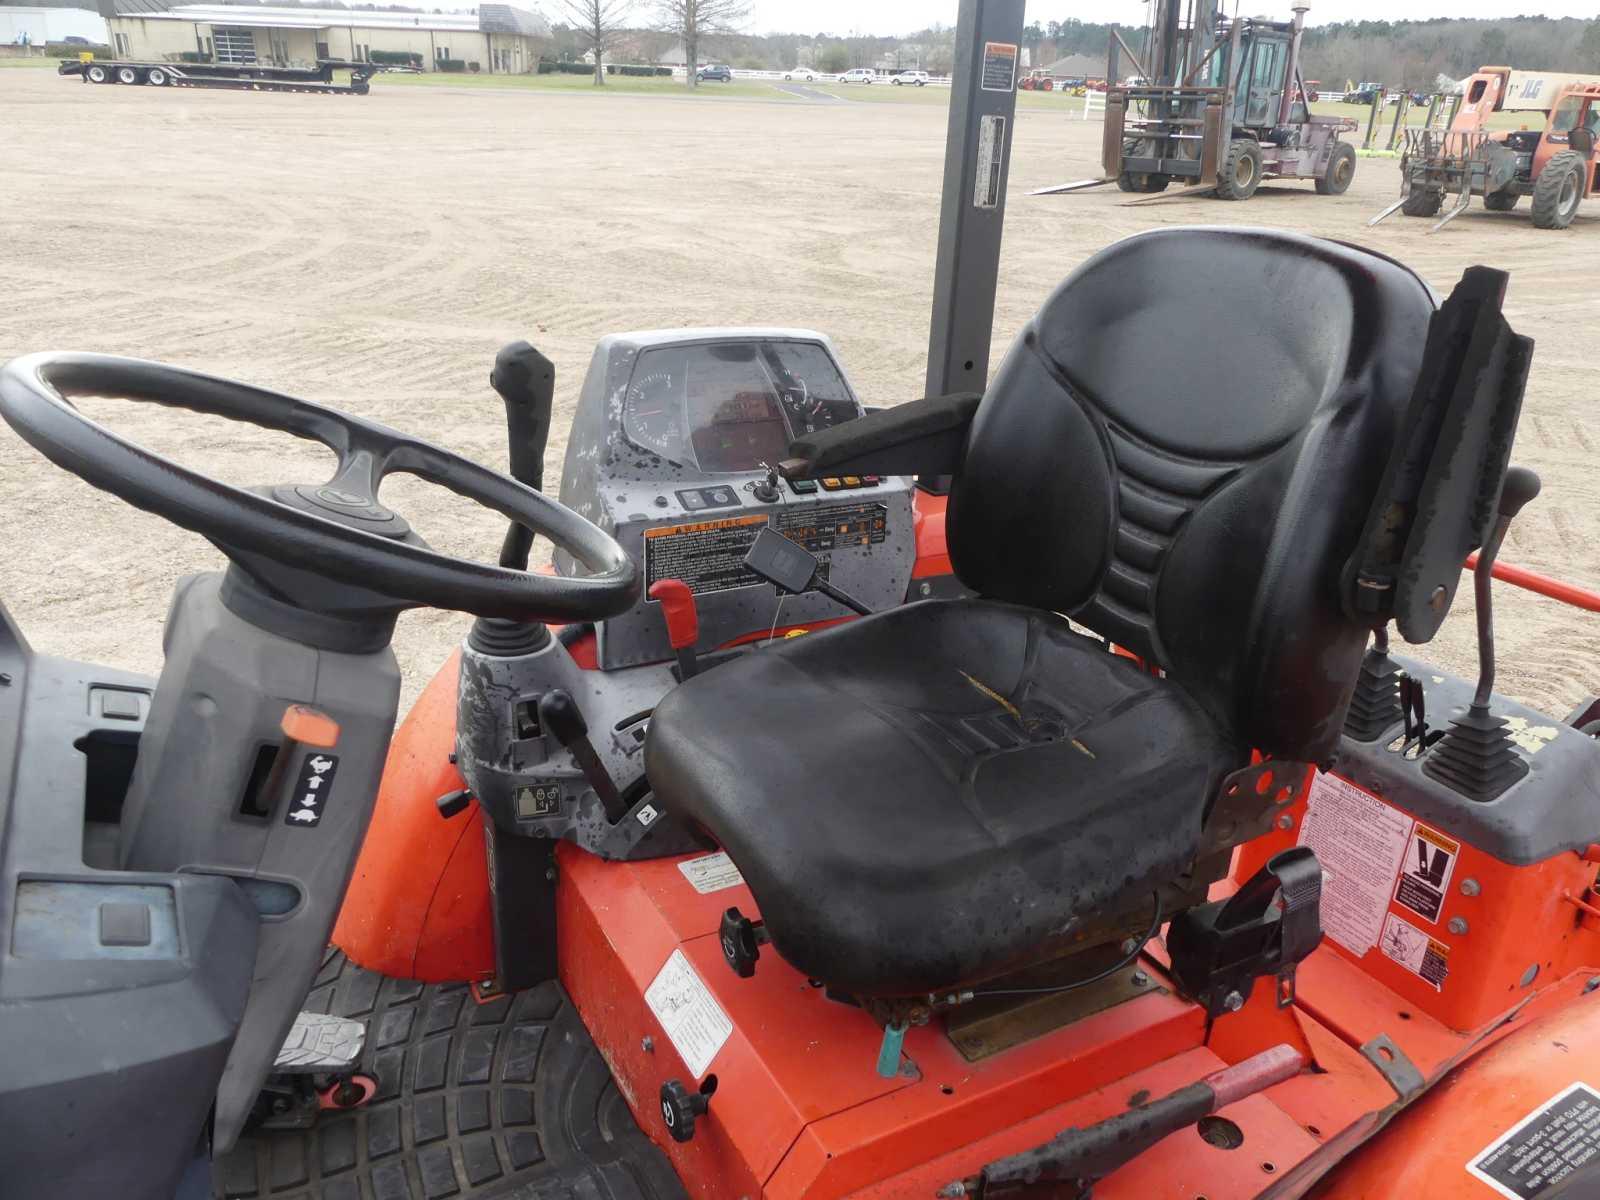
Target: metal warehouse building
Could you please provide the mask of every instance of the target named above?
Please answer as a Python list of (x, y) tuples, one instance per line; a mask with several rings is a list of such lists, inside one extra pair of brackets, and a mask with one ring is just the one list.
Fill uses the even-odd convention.
[(144, 61), (178, 60), (185, 54), (201, 54), (218, 62), (308, 66), (321, 58), (368, 62), (373, 51), (418, 54), (423, 70), (432, 70), (447, 59), (479, 64), (483, 73), (510, 74), (533, 72), (550, 35), (549, 25), (537, 14), (505, 4), (482, 4), (475, 13), (461, 13), (215, 4), (171, 5), (162, 0), (107, 0), (107, 22), (116, 56)]

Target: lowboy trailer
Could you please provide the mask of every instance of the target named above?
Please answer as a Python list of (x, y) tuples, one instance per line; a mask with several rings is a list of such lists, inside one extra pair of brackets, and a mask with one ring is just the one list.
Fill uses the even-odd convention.
[[(212, 88), (243, 90), (358, 95), (368, 94), (370, 77), (378, 70), (373, 64), (334, 60), (319, 60), (315, 67), (281, 67), (256, 64), (190, 63), (108, 60), (64, 60), (58, 64), (58, 75), (77, 76), (86, 83)], [(348, 72), (348, 83), (336, 82), (336, 73)]]

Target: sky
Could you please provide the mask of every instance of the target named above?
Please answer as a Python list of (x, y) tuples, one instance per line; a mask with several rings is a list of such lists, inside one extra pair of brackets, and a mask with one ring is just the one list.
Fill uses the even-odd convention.
[[(753, 33), (783, 32), (896, 35), (927, 27), (935, 21), (953, 25), (957, 8), (956, 0), (751, 0), (751, 17), (744, 28)], [(1428, 19), (1434, 17), (1489, 18), (1525, 15), (1595, 18), (1600, 7), (1595, 0), (1452, 0), (1447, 4), (1439, 0), (1310, 0), (1309, 24), (1366, 19)], [(1091, 7), (1095, 21), (1116, 20), (1126, 24), (1143, 24), (1147, 7), (1139, 0), (1100, 0)], [(1087, 6), (1069, 0), (1037, 0), (1027, 4), (1025, 20), (1043, 22), (1075, 16), (1084, 19)], [(1288, 17), (1289, 0), (1246, 0), (1245, 9), (1258, 15)]]

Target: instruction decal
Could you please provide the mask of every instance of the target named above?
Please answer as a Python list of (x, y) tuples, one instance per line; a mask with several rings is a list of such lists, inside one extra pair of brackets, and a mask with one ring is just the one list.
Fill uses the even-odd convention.
[(1448, 973), (1448, 961), (1450, 947), (1409, 922), (1393, 914), (1389, 914), (1386, 920), (1381, 945), (1384, 954), (1438, 990), (1442, 990), (1442, 984)]
[(1325, 872), (1321, 904), (1321, 923), (1330, 937), (1359, 958), (1378, 943), (1403, 856), (1412, 843), (1413, 820), (1371, 794), (1339, 776), (1319, 771), (1314, 774), (1298, 842), (1314, 850)]
[(1536, 1200), (1559, 1193), (1576, 1199), (1591, 1192), (1560, 1187), (1579, 1171), (1594, 1171), (1600, 1152), (1600, 1092), (1580, 1081), (1563, 1090), (1510, 1129), (1465, 1166), (1468, 1173), (1510, 1200)]
[(732, 1033), (733, 1025), (679, 948), (674, 950), (655, 979), (645, 991), (645, 1000), (692, 1075), (701, 1077)]
[(287, 809), (285, 823), (291, 826), (315, 827), (319, 824), (331, 798), (334, 780), (339, 760), (338, 756), (314, 752), (306, 755), (302, 762), (298, 778)]
[(734, 887), (744, 883), (742, 874), (726, 853), (720, 851), (710, 854), (680, 862), (678, 868), (697, 893), (706, 894)]
[(1402, 870), (1396, 885), (1394, 899), (1396, 903), (1432, 923), (1438, 922), (1455, 863), (1460, 853), (1460, 843), (1418, 822), (1413, 830), (1410, 848), (1402, 862)]
[(998, 207), (1004, 158), (1005, 117), (994, 114), (981, 116), (974, 179), (973, 205), (980, 209), (993, 209)]
[(646, 581), (646, 589), (659, 580), (668, 578), (681, 580), (696, 595), (758, 584), (762, 581), (744, 565), (745, 555), (769, 520), (767, 514), (762, 514), (645, 529), (643, 534)]
[(986, 91), (1009, 92), (1014, 91), (1019, 45), (1010, 43), (986, 42), (984, 46), (981, 74), (981, 88)]

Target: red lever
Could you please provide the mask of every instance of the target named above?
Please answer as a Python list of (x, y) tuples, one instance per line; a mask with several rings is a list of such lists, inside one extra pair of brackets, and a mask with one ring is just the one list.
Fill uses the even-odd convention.
[(699, 638), (698, 615), (694, 595), (686, 584), (676, 579), (660, 579), (648, 589), (649, 598), (660, 603), (667, 628), (669, 643), (674, 650), (694, 648)]
[(676, 654), (680, 683), (698, 673), (694, 648), (699, 636), (697, 607), (692, 590), (679, 579), (660, 579), (649, 588), (648, 594), (651, 599), (660, 603), (667, 629), (669, 642)]

